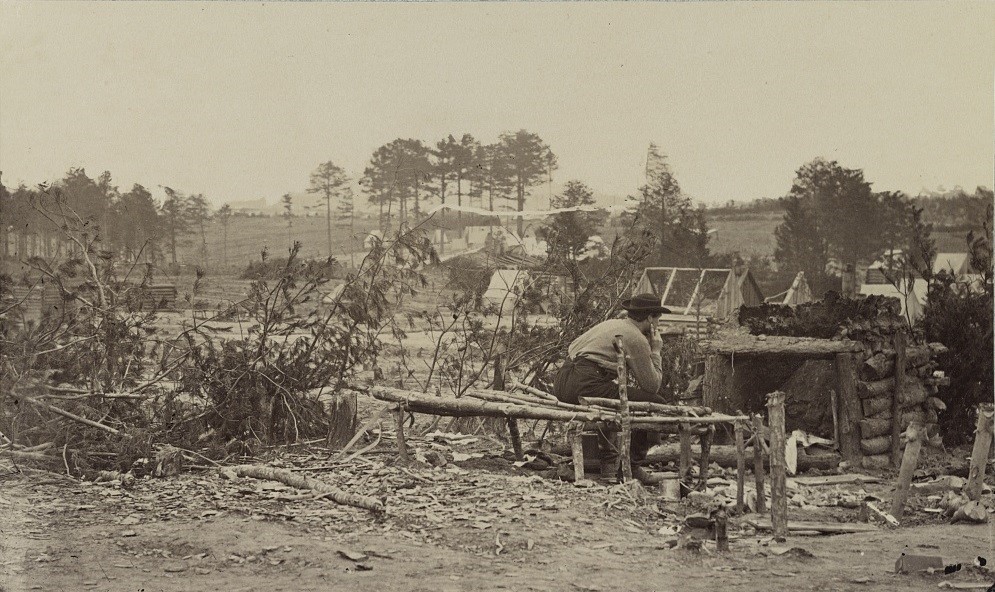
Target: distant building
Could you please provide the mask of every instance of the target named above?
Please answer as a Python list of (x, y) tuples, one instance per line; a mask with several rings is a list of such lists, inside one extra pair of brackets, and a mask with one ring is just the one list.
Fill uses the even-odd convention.
[(700, 337), (709, 331), (710, 323), (724, 323), (734, 317), (742, 305), (755, 306), (764, 302), (763, 294), (748, 268), (744, 264), (732, 268), (689, 268), (653, 267), (645, 269), (633, 292), (660, 294), (661, 304), (673, 312), (662, 316), (661, 321), (670, 332), (693, 333)]

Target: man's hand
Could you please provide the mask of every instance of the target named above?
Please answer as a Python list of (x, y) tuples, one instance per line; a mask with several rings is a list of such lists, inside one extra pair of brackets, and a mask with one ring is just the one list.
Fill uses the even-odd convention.
[(653, 323), (650, 328), (650, 341), (651, 351), (654, 353), (658, 353), (662, 351), (663, 340), (660, 334), (656, 323)]

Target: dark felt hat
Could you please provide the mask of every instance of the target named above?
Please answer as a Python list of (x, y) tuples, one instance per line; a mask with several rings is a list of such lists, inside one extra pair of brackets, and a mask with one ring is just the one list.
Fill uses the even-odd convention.
[(642, 293), (636, 295), (629, 299), (623, 300), (620, 307), (631, 312), (644, 312), (652, 314), (658, 314), (671, 313), (671, 310), (660, 305), (660, 299), (657, 295), (650, 293)]

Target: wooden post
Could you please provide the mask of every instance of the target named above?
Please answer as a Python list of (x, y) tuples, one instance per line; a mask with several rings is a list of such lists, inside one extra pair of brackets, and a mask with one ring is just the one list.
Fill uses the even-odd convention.
[(918, 422), (913, 422), (909, 426), (906, 436), (907, 440), (897, 482), (892, 501), (891, 514), (895, 519), (901, 519), (904, 511), (904, 507), (909, 491), (914, 472), (916, 468), (923, 438), (923, 426)]
[(730, 413), (735, 409), (743, 407), (733, 395), (733, 368), (730, 356), (719, 354), (707, 355), (705, 362), (705, 371), (703, 385), (703, 405), (719, 412)]
[(838, 379), (840, 416), (839, 423), (839, 447), (843, 460), (855, 467), (860, 467), (863, 455), (860, 445), (861, 435), (859, 426), (864, 417), (860, 399), (857, 392), (857, 385), (856, 366), (853, 353), (839, 353), (835, 358)]
[(691, 446), (691, 436), (690, 425), (686, 423), (680, 423), (678, 430), (680, 444), (679, 471), (679, 484), (680, 498), (684, 498), (690, 490)]
[(618, 353), (617, 370), (617, 376), (619, 388), (620, 414), (620, 420), (621, 428), (619, 452), (622, 476), (624, 482), (628, 483), (632, 481), (631, 450), (631, 422), (627, 394), (627, 374), (626, 355), (623, 347), (621, 335), (616, 335), (614, 343)]
[(736, 511), (739, 516), (743, 513), (744, 505), (745, 475), (745, 448), (742, 423), (737, 420), (734, 424), (734, 433), (737, 459), (737, 483), (736, 506)]
[(988, 403), (979, 406), (978, 418), (968, 481), (965, 487), (965, 493), (970, 500), (977, 501), (980, 497), (990, 450), (993, 439), (993, 418), (995, 418), (995, 409), (992, 404)]
[(403, 424), (404, 424), (405, 415), (403, 405), (399, 404), (394, 412), (396, 423), (396, 438), (399, 455), (399, 460), (403, 463), (408, 463), (410, 459), (405, 441)]
[(905, 334), (900, 330), (894, 335), (893, 344), (895, 352), (895, 386), (892, 398), (891, 455), (892, 465), (897, 467), (903, 460), (901, 452), (901, 421), (900, 404), (905, 376), (906, 356)]
[(699, 436), (700, 441), (701, 453), (699, 463), (699, 480), (696, 489), (700, 491), (705, 491), (709, 472), (710, 456), (711, 446), (714, 435), (715, 429), (714, 425), (709, 425), (706, 431)]
[(729, 546), (727, 530), (727, 515), (725, 509), (721, 507), (716, 515), (715, 521), (716, 543), (716, 548), (718, 552), (729, 552)]
[(788, 536), (786, 484), (786, 446), (784, 404), (785, 394), (779, 390), (767, 395), (768, 416), (771, 436), (770, 440), (771, 498), (771, 517), (774, 537), (783, 538)]
[(756, 489), (757, 493), (756, 500), (756, 511), (761, 514), (766, 512), (765, 485), (765, 477), (763, 453), (764, 442), (763, 439), (763, 424), (761, 414), (753, 414), (752, 421), (754, 436), (753, 450), (754, 452), (754, 472)]
[(582, 433), (583, 429), (582, 424), (568, 428), (567, 434), (571, 445), (572, 455), (572, 459), (574, 467), (574, 477), (575, 483), (579, 482), (585, 479), (585, 474)]
[[(507, 424), (511, 441), (516, 459), (520, 461), (524, 458), (522, 443), (517, 419), (513, 418), (507, 418)], [(494, 375), (492, 389), (498, 391), (505, 391), (504, 360), (503, 355), (499, 353), (495, 356), (494, 363)]]

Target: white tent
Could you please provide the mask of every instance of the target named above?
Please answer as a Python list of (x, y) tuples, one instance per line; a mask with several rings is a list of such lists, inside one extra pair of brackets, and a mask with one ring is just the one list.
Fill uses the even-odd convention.
[[(889, 283), (877, 284), (863, 284), (860, 289), (860, 293), (864, 295), (874, 295), (898, 298), (901, 304), (901, 312), (914, 322), (923, 316), (928, 292), (928, 283), (922, 279), (915, 279), (911, 291), (907, 290), (905, 280), (901, 280), (897, 286)], [(907, 292), (909, 297), (905, 298)]]
[(488, 287), (483, 296), (483, 300), (492, 305), (508, 309), (514, 306), (523, 288), (531, 278), (528, 271), (513, 269), (498, 269), (493, 273)]

